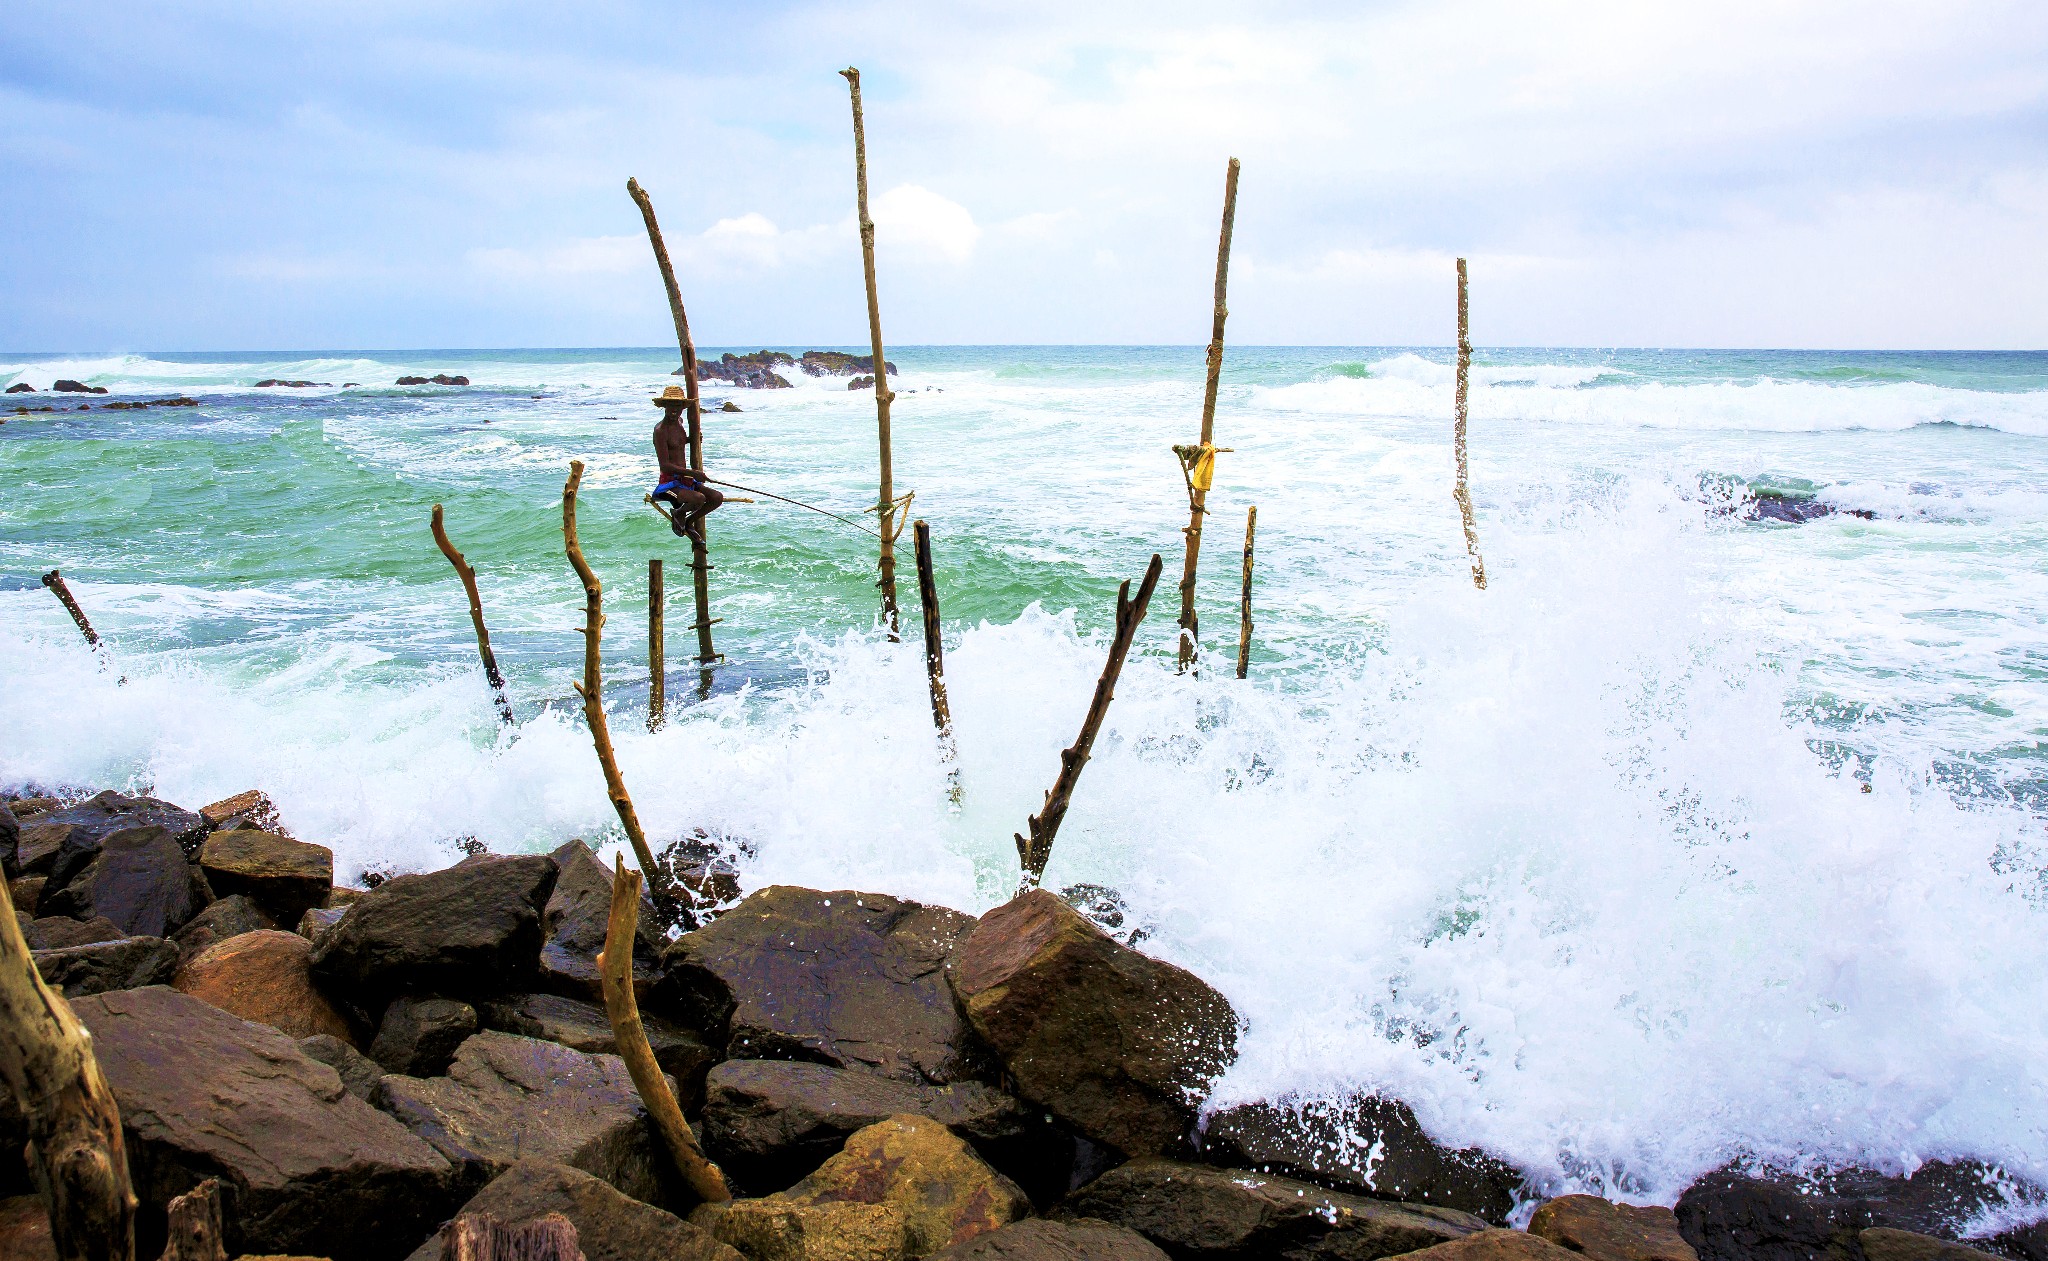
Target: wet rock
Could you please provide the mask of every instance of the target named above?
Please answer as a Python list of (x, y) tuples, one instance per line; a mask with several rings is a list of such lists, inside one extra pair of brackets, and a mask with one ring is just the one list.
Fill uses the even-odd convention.
[(9, 799), (6, 804), (17, 820), (24, 824), (33, 820), (40, 821), (39, 816), (45, 815), (62, 807), (61, 799), (49, 796), (27, 795)]
[(8, 1261), (58, 1261), (43, 1200), (40, 1195), (31, 1194), (11, 1197), (0, 1201), (0, 1257)]
[(1176, 1257), (1204, 1261), (1263, 1261), (1267, 1258), (1356, 1258), (1363, 1261), (1430, 1248), (1486, 1230), (1488, 1224), (1471, 1215), (1435, 1206), (1398, 1204), (1324, 1189), (1298, 1180), (1145, 1157), (1114, 1168), (1068, 1197), (1066, 1209), (1138, 1232)]
[(293, 388), (304, 388), (329, 387), (332, 383), (315, 382), (307, 380), (265, 379), (255, 383), (257, 388), (270, 388), (274, 387)]
[(730, 400), (724, 400), (719, 407), (720, 411), (726, 413), (737, 413), (743, 410), (737, 403)]
[(850, 392), (872, 388), (876, 379), (871, 375), (862, 375), (852, 378), (848, 383), (847, 388)]
[(1594, 1195), (1570, 1195), (1548, 1201), (1537, 1209), (1528, 1227), (1528, 1232), (1566, 1249), (1600, 1261), (1697, 1261), (1695, 1250), (1680, 1236), (1676, 1217), (1670, 1209), (1659, 1206), (1641, 1207), (1614, 1203)]
[(463, 375), (437, 374), (429, 379), (430, 383), (443, 386), (470, 386), (470, 379)]
[(884, 1215), (840, 1213), (846, 1205), (863, 1205), (895, 1210), (900, 1222), (903, 1255), (918, 1258), (987, 1233), (1030, 1214), (1030, 1202), (1019, 1187), (990, 1167), (945, 1126), (924, 1118), (900, 1115), (861, 1129), (845, 1142), (844, 1149), (786, 1192), (714, 1208), (703, 1216), (714, 1234), (759, 1261), (764, 1256), (821, 1256), (811, 1238), (827, 1228), (848, 1232), (866, 1248), (889, 1243), (892, 1225)]
[(36, 392), (36, 388), (26, 382), (16, 382), (7, 386), (4, 392), (8, 394)]
[(322, 984), (372, 1008), (400, 992), (426, 992), (465, 996), (520, 988), (535, 979), (541, 942), (541, 913), (556, 882), (556, 864), (546, 856), (502, 857), (481, 854), (438, 872), (400, 876), (387, 880), (350, 906), (340, 921), (314, 944), (312, 970)]
[(1872, 1227), (1859, 1232), (1858, 1239), (1865, 1261), (1996, 1261), (1996, 1255), (1958, 1243), (1913, 1232), (1885, 1227)]
[(320, 906), (326, 901), (333, 882), (333, 854), (329, 847), (302, 842), (280, 834), (252, 829), (215, 832), (206, 839), (199, 852), (199, 865), (216, 895), (244, 894), (253, 899), (280, 924), (296, 924), (306, 911)]
[[(573, 998), (602, 1002), (602, 990), (595, 957), (603, 949), (607, 932), (613, 874), (581, 840), (572, 840), (551, 853), (560, 873), (546, 904), (541, 921), (546, 940), (539, 957), (543, 988)], [(658, 961), (664, 942), (650, 904), (643, 900), (634, 953), (636, 992), (644, 1002), (659, 976)]]
[(463, 1043), (445, 1077), (386, 1076), (377, 1088), (376, 1103), (422, 1136), (457, 1167), (465, 1188), (478, 1188), (522, 1158), (546, 1159), (584, 1170), (637, 1200), (659, 1203), (667, 1199), (666, 1162), (625, 1065), (618, 1057), (585, 1055), (553, 1043), (495, 1032), (482, 1032)]
[[(1855, 1255), (1857, 1233), (1873, 1227), (1886, 1227), (1953, 1240), (1987, 1208), (2010, 1206), (2013, 1196), (2030, 1203), (2048, 1202), (2041, 1189), (2017, 1185), (2005, 1172), (1975, 1162), (1936, 1162), (1922, 1164), (1909, 1179), (1856, 1168), (1808, 1178), (1774, 1172), (1746, 1173), (1730, 1167), (1705, 1176), (1681, 1196), (1675, 1209), (1680, 1232), (1703, 1261), (1817, 1261), (1824, 1256)], [(2025, 1254), (2017, 1239), (2014, 1247), (2000, 1250)]]
[[(461, 1207), (461, 1211), (484, 1213), (506, 1224), (518, 1224), (559, 1212), (576, 1227), (579, 1247), (586, 1261), (742, 1261), (741, 1255), (692, 1225), (659, 1208), (626, 1197), (607, 1184), (578, 1169), (539, 1159), (523, 1159), (509, 1167)], [(408, 1261), (443, 1261), (443, 1238), (437, 1234), (414, 1251)]]
[(53, 384), (52, 389), (57, 392), (98, 394), (103, 395), (109, 391), (104, 387), (90, 386), (75, 380), (67, 379), (60, 379)]
[(39, 876), (25, 876), (9, 881), (10, 896), (18, 916), (34, 917), (37, 911), (42, 889), (47, 878)]
[(131, 935), (163, 937), (188, 923), (211, 899), (210, 893), (189, 864), (179, 843), (161, 826), (130, 827), (107, 836), (96, 845), (88, 862), (60, 886), (54, 874), (42, 893), (40, 907), (44, 915), (66, 915), (82, 920), (104, 915)]
[(316, 943), (343, 918), (346, 912), (346, 906), (310, 909), (301, 917), (296, 931), (310, 942)]
[(403, 996), (392, 1001), (386, 1009), (367, 1054), (387, 1072), (414, 1077), (434, 1077), (447, 1069), (459, 1049), (479, 1028), (478, 1012), (468, 1004), (447, 998)]
[(215, 944), (246, 933), (278, 928), (278, 924), (267, 915), (248, 896), (236, 894), (217, 899), (171, 936), (178, 945), (182, 960), (188, 961)]
[(290, 835), (280, 824), (275, 804), (260, 790), (251, 789), (202, 807), (199, 812), (211, 830), (220, 831), (248, 828), (285, 835)]
[(331, 1035), (317, 1034), (299, 1040), (299, 1047), (304, 1054), (334, 1069), (348, 1094), (367, 1102), (371, 1100), (377, 1084), (385, 1074), (383, 1068), (356, 1049), (349, 1041)]
[[(727, 352), (717, 361), (702, 358), (698, 360), (697, 373), (699, 381), (716, 381), (746, 388), (792, 388), (789, 382), (775, 371), (775, 367), (795, 365), (796, 359), (783, 352), (764, 350), (743, 356)], [(681, 375), (683, 370), (679, 368), (674, 375)]]
[(52, 877), (53, 887), (61, 887), (90, 861), (103, 839), (116, 832), (134, 827), (160, 826), (190, 855), (205, 835), (205, 822), (200, 816), (153, 798), (128, 796), (108, 790), (75, 805), (41, 814), (22, 832), (20, 861), (23, 872)]
[(23, 927), (24, 938), (31, 951), (44, 951), (118, 940), (130, 935), (104, 916), (82, 921), (63, 916), (35, 919)]
[(415, 375), (405, 375), (396, 379), (395, 384), (401, 386), (411, 386), (428, 384), (428, 378)]
[(1220, 1110), (1209, 1117), (1202, 1136), (1204, 1158), (1216, 1163), (1284, 1174), (1382, 1198), (1438, 1204), (1478, 1215), (1498, 1225), (1506, 1221), (1522, 1179), (1512, 1167), (1478, 1149), (1449, 1149), (1428, 1137), (1406, 1104), (1384, 1096), (1360, 1094), (1343, 1101), (1257, 1102)]
[(1490, 1229), (1410, 1254), (1412, 1258), (1430, 1261), (1566, 1261), (1575, 1254), (1536, 1236), (1520, 1231), (1501, 1229)]
[(1136, 1232), (1090, 1218), (1067, 1220), (1026, 1219), (930, 1255), (929, 1261), (1169, 1261), (1168, 1255)]
[(681, 1018), (729, 1057), (795, 1059), (870, 1070), (904, 1080), (942, 1084), (984, 1075), (987, 1067), (954, 1008), (944, 980), (945, 958), (975, 921), (954, 911), (875, 894), (778, 886), (759, 891), (710, 924), (678, 938), (664, 951), (661, 993)]
[[(810, 1173), (840, 1149), (850, 1135), (896, 1115), (918, 1116), (944, 1125), (971, 1144), (990, 1164), (1048, 1200), (1064, 1192), (1071, 1147), (1039, 1114), (992, 1087), (974, 1082), (937, 1087), (884, 1078), (864, 1071), (785, 1061), (729, 1060), (711, 1070), (705, 1086), (703, 1124), (706, 1151), (752, 1194), (783, 1189)], [(1037, 1179), (1049, 1179), (1058, 1186), (1032, 1187)]]
[(274, 1027), (296, 1039), (323, 1034), (350, 1041), (355, 1033), (346, 1017), (312, 984), (308, 963), (312, 945), (296, 934), (274, 930), (256, 930), (211, 945), (180, 968), (172, 987), (242, 1018)]
[(0, 877), (11, 881), (21, 875), (18, 853), (20, 828), (19, 822), (8, 803), (0, 802)]
[(1034, 889), (987, 913), (958, 946), (946, 974), (971, 1027), (1001, 1058), (1022, 1097), (1044, 1107), (1082, 1135), (1131, 1155), (1179, 1153), (1188, 1149), (1200, 1099), (1235, 1056), (1236, 1018), (1228, 1002), (1193, 974), (1130, 949), (1113, 940), (1050, 892)]
[(329, 1256), (338, 1261), (383, 1261), (423, 1238), (451, 1204), (447, 1162), (400, 1124), (346, 1093), (332, 1068), (306, 1057), (290, 1037), (169, 989), (153, 988), (79, 999), (71, 1005), (94, 1039), (94, 1051), (121, 1113), (135, 1188), (152, 1220), (137, 1253), (151, 1257), (161, 1247), (163, 1205), (209, 1176), (219, 1176), (231, 1189), (230, 1245), (239, 1251)]
[[(830, 375), (869, 374), (870, 385), (874, 368), (873, 355), (861, 356), (841, 352), (809, 350), (796, 363), (806, 374), (814, 376)], [(897, 375), (897, 368), (894, 363), (885, 361), (886, 374)]]
[(704, 1204), (694, 1212), (690, 1220), (752, 1261), (905, 1261), (913, 1255), (903, 1214), (895, 1205), (839, 1202), (797, 1204), (768, 1200), (741, 1200), (726, 1204)]
[[(523, 994), (479, 1003), (479, 1017), (483, 1028), (549, 1041), (589, 1054), (616, 1054), (617, 1046), (607, 1011), (600, 1005), (553, 994)], [(687, 1113), (694, 1113), (703, 1098), (705, 1076), (719, 1056), (696, 1035), (648, 1013), (641, 1014), (643, 1029), (659, 1068), (674, 1079), (678, 1104)]]
[(67, 998), (167, 984), (175, 975), (180, 957), (176, 945), (164, 939), (152, 937), (129, 937), (107, 942), (33, 952), (31, 956), (43, 981), (61, 992)]

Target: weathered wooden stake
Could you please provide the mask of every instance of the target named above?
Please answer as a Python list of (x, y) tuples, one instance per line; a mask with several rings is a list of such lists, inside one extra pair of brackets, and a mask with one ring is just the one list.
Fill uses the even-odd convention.
[(223, 1241), (224, 1232), (221, 1199), (222, 1184), (218, 1178), (207, 1178), (191, 1191), (171, 1199), (166, 1206), (168, 1223), (167, 1246), (159, 1261), (228, 1261), (228, 1254)]
[(1243, 551), (1240, 614), (1240, 639), (1237, 656), (1236, 677), (1241, 680), (1247, 677), (1254, 624), (1252, 613), (1252, 583), (1254, 560), (1254, 545), (1257, 509), (1255, 504), (1248, 509)]
[(135, 1261), (134, 1216), (136, 1210), (118, 1107), (92, 1053), (90, 1038), (66, 1002), (42, 981), (26, 944), (6, 881), (0, 881), (0, 1082), (25, 1113), (29, 1141), (26, 1154), (49, 1219), (55, 1254), (60, 1261)]
[(933, 567), (928, 523), (919, 518), (914, 525), (915, 556), (920, 589), (926, 662), (934, 723), (942, 739), (950, 743), (952, 728), (949, 705), (943, 676), (943, 650), (941, 618)]
[(1176, 449), (1188, 474), (1190, 522), (1186, 530), (1184, 565), (1180, 587), (1181, 599), (1178, 668), (1184, 671), (1193, 663), (1198, 641), (1198, 623), (1195, 607), (1196, 581), (1206, 495), (1214, 464), (1213, 429), (1223, 355), (1228, 271), (1240, 164), (1233, 156), (1228, 165), (1214, 287), (1212, 338), (1208, 347), (1200, 442), (1199, 447)]
[(438, 547), (458, 573), (466, 592), (481, 661), (501, 719), (508, 727), (516, 724), (504, 679), (495, 660), (481, 606), (478, 586), (474, 569), (468, 565), (462, 553), (455, 548), (445, 532), (442, 505), (434, 504), (431, 516), (432, 533)]
[(650, 692), (648, 726), (650, 732), (658, 731), (663, 724), (665, 715), (665, 647), (663, 565), (661, 558), (649, 558), (648, 595)]
[(572, 461), (563, 493), (562, 518), (566, 554), (584, 587), (586, 603), (584, 675), (582, 683), (571, 683), (580, 697), (611, 801), (648, 883), (658, 911), (669, 921), (694, 927), (694, 903), (687, 889), (677, 887), (665, 878), (651, 851), (617, 765), (602, 701), (601, 634), (603, 623), (601, 584), (582, 553), (577, 533), (576, 516), (577, 495), (584, 467), (581, 461)]
[(623, 859), (616, 859), (605, 946), (598, 958), (603, 993), (618, 1055), (623, 1059), (650, 1116), (689, 1188), (705, 1202), (725, 1202), (732, 1198), (720, 1168), (706, 1157), (686, 1122), (649, 1045), (638, 1010), (632, 975), (632, 957), (637, 928), (641, 886), (639, 875), (624, 868)]
[(568, 1217), (557, 1211), (527, 1221), (503, 1222), (488, 1213), (464, 1212), (447, 1226), (441, 1261), (584, 1261), (577, 1230)]
[(1153, 555), (1135, 600), (1131, 599), (1128, 579), (1120, 585), (1114, 634), (1106, 662), (1075, 744), (1061, 753), (1062, 767), (1053, 789), (1047, 793), (1042, 811), (1028, 819), (1029, 839), (1020, 834), (1015, 836), (1025, 887), (1036, 887), (1042, 879), (1056, 834), (1067, 811), (1081, 771), (1091, 755), (1092, 746), (1113, 697), (1113, 690), (1138, 627), (1144, 618), (1162, 568), (1162, 557)]
[(1471, 560), (1473, 579), (1478, 590), (1485, 590), (1486, 578), (1468, 486), (1467, 437), (1467, 405), (1471, 347), (1469, 337), (1467, 271), (1466, 259), (1457, 258), (1457, 332), (1458, 340), (1454, 408), (1454, 440), (1456, 471), (1455, 498), (1460, 510), (1466, 544)]
[[(666, 292), (679, 345), (685, 384), (688, 437), (692, 474), (701, 481), (704, 475), (704, 439), (697, 359), (679, 286), (656, 219), (650, 196), (630, 177), (627, 188), (642, 214)], [(696, 615), (693, 625), (698, 641), (698, 661), (703, 670), (703, 685), (708, 692), (711, 664), (720, 659), (713, 646), (711, 627), (716, 621), (709, 616), (708, 575), (712, 568), (708, 560), (708, 518), (698, 518), (696, 536), (691, 537), (693, 585)]]
[(42, 584), (52, 591), (70, 614), (89, 646), (98, 649), (101, 645), (101, 641), (84, 612), (70, 592), (59, 570), (53, 569), (41, 577)]
[(902, 530), (896, 523), (897, 506), (893, 485), (890, 410), (895, 395), (888, 385), (882, 333), (880, 327), (874, 247), (875, 229), (869, 214), (863, 114), (859, 70), (851, 67), (840, 72), (850, 83), (856, 160), (858, 223), (862, 246), (879, 433), (880, 483), (876, 508), (881, 534), (878, 585), (882, 593), (884, 620), (891, 643), (900, 638), (894, 545)]

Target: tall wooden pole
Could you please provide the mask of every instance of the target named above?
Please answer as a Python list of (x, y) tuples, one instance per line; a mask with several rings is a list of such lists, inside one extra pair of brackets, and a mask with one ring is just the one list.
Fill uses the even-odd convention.
[(1486, 574), (1480, 550), (1468, 484), (1467, 437), (1467, 407), (1471, 346), (1469, 337), (1467, 267), (1465, 258), (1457, 258), (1457, 358), (1454, 405), (1454, 442), (1456, 473), (1454, 496), (1459, 507), (1475, 586), (1482, 591), (1486, 586)]
[[(642, 214), (665, 289), (680, 350), (685, 386), (688, 439), (692, 475), (701, 482), (704, 476), (704, 443), (697, 357), (681, 294), (650, 198), (635, 178), (629, 178), (628, 190)], [(696, 617), (693, 625), (698, 641), (698, 661), (703, 670), (703, 686), (708, 690), (710, 665), (719, 659), (712, 640), (708, 585), (708, 518), (698, 518), (696, 536), (691, 537), (693, 585)]]
[(663, 563), (659, 557), (649, 559), (648, 596), (650, 689), (648, 727), (650, 732), (659, 730), (665, 720), (665, 647)]
[(1061, 753), (1061, 771), (1040, 812), (1028, 819), (1029, 840), (1022, 833), (1015, 836), (1025, 887), (1036, 887), (1041, 881), (1058, 830), (1069, 807), (1080, 773), (1092, 754), (1092, 747), (1113, 696), (1114, 689), (1139, 624), (1144, 618), (1162, 569), (1162, 557), (1153, 555), (1135, 600), (1131, 598), (1129, 580), (1120, 584), (1114, 634), (1107, 659), (1076, 742)]
[(42, 576), (41, 582), (58, 598), (72, 618), (90, 647), (97, 649), (100, 645), (100, 639), (83, 610), (72, 595), (59, 570), (54, 569)]
[(442, 505), (434, 504), (431, 515), (431, 530), (437, 546), (455, 569), (465, 589), (481, 662), (501, 720), (507, 726), (517, 725), (505, 682), (495, 659), (481, 605), (475, 570), (468, 565), (462, 553), (454, 547), (445, 531)]
[(1252, 586), (1257, 505), (1251, 505), (1248, 510), (1242, 559), (1242, 579), (1240, 609), (1240, 637), (1236, 665), (1236, 677), (1241, 680), (1247, 677), (1254, 624), (1252, 613)]
[(889, 639), (893, 642), (899, 639), (899, 621), (895, 569), (894, 543), (898, 535), (892, 467), (890, 407), (895, 395), (888, 385), (883, 339), (880, 324), (874, 249), (875, 229), (869, 214), (863, 114), (859, 70), (851, 67), (839, 73), (850, 83), (856, 160), (858, 224), (862, 247), (878, 424), (880, 463), (880, 481), (877, 505), (881, 533), (878, 585), (882, 593), (883, 613)]
[(1180, 588), (1181, 598), (1178, 667), (1185, 671), (1194, 659), (1198, 638), (1198, 623), (1195, 607), (1196, 584), (1208, 479), (1213, 468), (1213, 429), (1223, 355), (1228, 269), (1240, 164), (1235, 157), (1229, 159), (1214, 285), (1212, 337), (1208, 347), (1200, 443), (1191, 456), (1183, 451), (1181, 457), (1189, 472), (1190, 523), (1185, 531), (1185, 556)]
[(933, 566), (929, 526), (923, 519), (914, 522), (915, 557), (920, 591), (926, 661), (933, 718), (942, 741), (950, 744), (952, 733), (950, 710), (943, 674), (943, 650), (941, 617)]

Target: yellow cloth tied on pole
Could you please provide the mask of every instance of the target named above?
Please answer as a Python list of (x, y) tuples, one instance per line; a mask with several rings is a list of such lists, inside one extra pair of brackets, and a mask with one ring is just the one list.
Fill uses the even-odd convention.
[(1203, 443), (1189, 462), (1188, 479), (1192, 488), (1205, 493), (1211, 489), (1214, 477), (1215, 459), (1218, 449), (1209, 443)]

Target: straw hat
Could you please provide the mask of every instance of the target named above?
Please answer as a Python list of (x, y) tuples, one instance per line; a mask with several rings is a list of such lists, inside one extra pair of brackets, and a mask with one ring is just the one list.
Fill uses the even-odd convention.
[(672, 385), (665, 388), (661, 394), (653, 397), (652, 401), (658, 405), (679, 404), (688, 402), (687, 393), (682, 387)]

